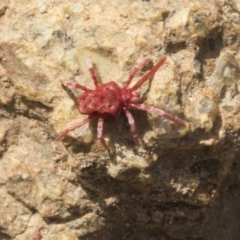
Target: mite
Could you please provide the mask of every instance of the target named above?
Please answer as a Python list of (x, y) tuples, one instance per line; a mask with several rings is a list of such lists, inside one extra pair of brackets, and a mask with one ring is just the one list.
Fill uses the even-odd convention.
[(94, 69), (91, 59), (87, 59), (87, 65), (96, 89), (90, 89), (77, 83), (69, 81), (61, 81), (61, 84), (67, 88), (72, 89), (79, 89), (83, 91), (77, 98), (77, 106), (80, 113), (82, 114), (89, 115), (84, 120), (75, 124), (69, 126), (61, 133), (56, 137), (56, 141), (62, 140), (69, 132), (84, 125), (94, 118), (98, 118), (97, 137), (100, 141), (105, 149), (109, 149), (103, 137), (103, 126), (105, 118), (110, 115), (117, 117), (122, 112), (124, 112), (128, 121), (133, 139), (136, 145), (139, 145), (139, 139), (134, 119), (129, 109), (136, 109), (156, 114), (184, 127), (186, 123), (180, 119), (162, 110), (149, 105), (141, 104), (141, 95), (137, 91), (145, 82), (149, 80), (164, 63), (167, 57), (163, 57), (131, 87), (130, 84), (138, 71), (152, 59), (148, 58), (145, 58), (132, 69), (125, 85), (121, 88), (115, 81), (111, 81), (104, 84), (100, 84)]

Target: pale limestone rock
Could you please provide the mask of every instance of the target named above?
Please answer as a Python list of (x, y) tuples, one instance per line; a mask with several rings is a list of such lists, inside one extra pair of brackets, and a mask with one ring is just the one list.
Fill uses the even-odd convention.
[(1, 234), (6, 234), (12, 238), (24, 231), (26, 229), (27, 225), (32, 213), (31, 212), (28, 208), (16, 200), (13, 196), (9, 195), (5, 188), (6, 187), (1, 187), (0, 190), (1, 197), (0, 202), (1, 207), (0, 210), (0, 226), (5, 228), (1, 228)]
[[(239, 69), (240, 56), (239, 51), (239, 4), (231, 1), (184, 0), (180, 1), (74, 1), (15, 1), (1, 0), (0, 5), (0, 147), (0, 176), (1, 190), (0, 238), (45, 240), (103, 239), (155, 239), (168, 236), (169, 239), (192, 239), (203, 238), (204, 234), (201, 230), (206, 219), (210, 218), (209, 209), (219, 198), (219, 192), (226, 191), (222, 187), (227, 175), (232, 173), (232, 166), (238, 163), (240, 118)], [(167, 61), (150, 81), (139, 90), (143, 97), (143, 103), (160, 108), (186, 121), (186, 127), (181, 127), (155, 115), (137, 111), (132, 111), (142, 144), (138, 147), (134, 147), (126, 118), (121, 114), (116, 118), (106, 118), (104, 126), (104, 136), (110, 147), (109, 153), (104, 149), (96, 138), (97, 125), (95, 120), (68, 134), (63, 143), (54, 141), (55, 137), (69, 125), (82, 120), (88, 116), (80, 114), (74, 101), (74, 96), (82, 92), (65, 92), (59, 81), (66, 79), (77, 82), (89, 88), (94, 87), (85, 61), (91, 56), (101, 82), (116, 81), (121, 87), (127, 79), (130, 71), (143, 57), (151, 57), (153, 65), (162, 55), (167, 55)], [(152, 67), (150, 63), (138, 73), (134, 82)], [(235, 180), (233, 185), (238, 185), (240, 180)]]

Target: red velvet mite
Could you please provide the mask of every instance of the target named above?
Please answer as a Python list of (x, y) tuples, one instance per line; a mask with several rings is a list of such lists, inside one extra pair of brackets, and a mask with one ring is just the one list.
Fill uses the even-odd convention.
[(82, 121), (68, 127), (66, 130), (59, 134), (55, 140), (58, 141), (62, 139), (71, 131), (82, 126), (90, 121), (91, 119), (98, 118), (97, 137), (105, 148), (105, 149), (109, 149), (103, 137), (103, 126), (104, 120), (108, 115), (117, 116), (123, 111), (126, 116), (130, 126), (130, 130), (134, 141), (136, 145), (139, 145), (139, 140), (136, 129), (136, 126), (132, 115), (129, 109), (136, 109), (149, 112), (154, 113), (180, 125), (184, 126), (185, 122), (178, 118), (160, 109), (144, 104), (140, 104), (141, 96), (137, 91), (144, 83), (152, 77), (159, 68), (163, 65), (167, 57), (163, 57), (131, 87), (129, 86), (138, 71), (147, 63), (152, 60), (149, 58), (144, 59), (132, 69), (125, 85), (121, 87), (115, 82), (111, 81), (104, 84), (100, 84), (97, 78), (91, 59), (87, 59), (87, 65), (96, 89), (90, 89), (77, 83), (69, 81), (61, 81), (62, 85), (71, 89), (79, 89), (84, 92), (77, 97), (77, 106), (80, 113), (89, 116)]

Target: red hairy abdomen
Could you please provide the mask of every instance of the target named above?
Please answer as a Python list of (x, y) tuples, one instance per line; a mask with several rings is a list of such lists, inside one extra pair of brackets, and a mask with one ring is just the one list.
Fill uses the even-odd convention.
[(119, 86), (114, 82), (108, 82), (108, 83), (100, 85), (94, 90), (92, 90), (86, 91), (78, 97), (78, 108), (80, 112), (80, 113), (90, 115), (88, 114), (96, 113), (105, 114), (103, 113), (108, 113), (115, 116), (119, 113), (120, 107), (120, 94), (121, 90)]

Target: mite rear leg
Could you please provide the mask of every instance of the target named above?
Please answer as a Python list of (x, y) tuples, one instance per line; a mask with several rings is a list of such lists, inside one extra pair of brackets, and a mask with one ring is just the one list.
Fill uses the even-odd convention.
[(99, 83), (95, 70), (93, 66), (92, 60), (89, 58), (87, 61), (87, 63), (88, 69), (90, 73), (93, 80), (95, 86), (97, 87)]
[(60, 81), (62, 85), (70, 89), (80, 89), (84, 91), (87, 91), (91, 89), (86, 88), (86, 87), (75, 82), (63, 80), (62, 80)]
[(108, 147), (103, 137), (103, 129), (104, 119), (103, 117), (99, 117), (98, 121), (97, 134), (97, 138), (98, 138), (105, 149), (108, 150)]
[(89, 122), (93, 117), (89, 117), (87, 118), (82, 121), (71, 125), (67, 127), (67, 129), (60, 133), (55, 139), (55, 141), (59, 141), (63, 139), (69, 132), (74, 130), (75, 129), (80, 127)]
[(131, 133), (135, 144), (136, 145), (138, 146), (140, 144), (139, 142), (139, 138), (137, 134), (137, 131), (134, 119), (131, 113), (128, 109), (124, 108), (126, 109), (123, 109), (128, 120), (128, 121), (130, 128)]

